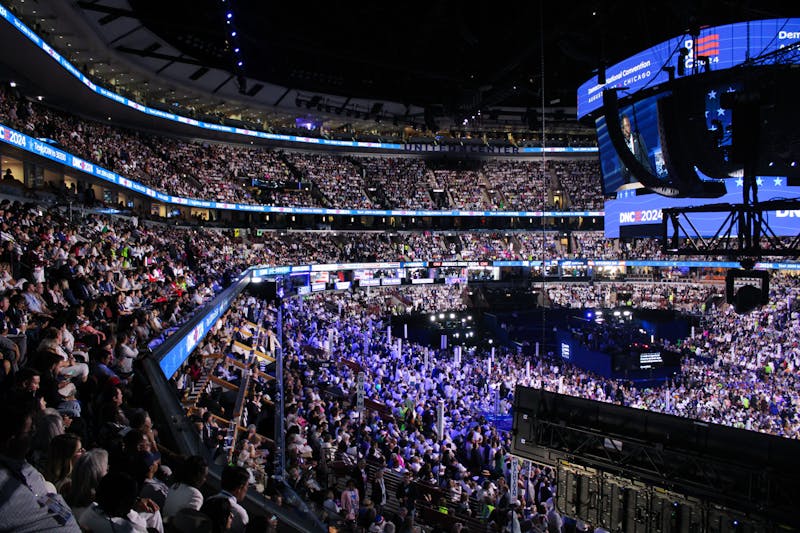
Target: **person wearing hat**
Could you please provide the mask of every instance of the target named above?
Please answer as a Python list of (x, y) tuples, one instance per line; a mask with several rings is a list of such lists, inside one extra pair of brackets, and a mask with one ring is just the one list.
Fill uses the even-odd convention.
[(368, 532), (371, 533), (383, 533), (385, 526), (386, 522), (383, 516), (379, 514), (375, 518), (373, 522), (369, 527)]
[(170, 489), (160, 480), (155, 477), (161, 462), (161, 454), (157, 451), (151, 452), (140, 452), (137, 456), (135, 464), (136, 481), (140, 484), (140, 497), (150, 499), (156, 503), (160, 509), (164, 507)]

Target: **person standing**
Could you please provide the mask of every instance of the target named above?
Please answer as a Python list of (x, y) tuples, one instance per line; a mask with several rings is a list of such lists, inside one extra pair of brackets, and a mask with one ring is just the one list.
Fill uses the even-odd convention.
[(349, 479), (346, 485), (346, 489), (342, 492), (341, 499), (341, 506), (345, 515), (345, 520), (349, 523), (354, 524), (360, 505), (360, 496), (353, 479)]
[[(621, 122), (621, 128), (624, 140), (629, 150), (634, 156), (637, 161), (643, 165), (645, 169), (654, 175), (654, 171), (649, 159), (648, 150), (643, 138), (639, 132), (632, 130), (630, 119), (627, 115), (622, 115)], [(625, 183), (634, 183), (638, 181), (631, 174), (630, 170), (621, 163), (623, 179)]]
[(387, 502), (387, 491), (384, 478), (384, 470), (381, 468), (376, 471), (374, 480), (372, 484), (372, 488), (371, 497), (378, 514), (383, 514), (383, 511)]

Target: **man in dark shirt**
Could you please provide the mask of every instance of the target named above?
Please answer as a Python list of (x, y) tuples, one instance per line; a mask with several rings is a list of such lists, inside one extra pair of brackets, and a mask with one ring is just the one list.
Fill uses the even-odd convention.
[(413, 515), (415, 510), (416, 490), (412, 482), (412, 477), (411, 472), (405, 472), (402, 479), (402, 482), (397, 486), (396, 497), (401, 506), (405, 507), (408, 511), (408, 513)]

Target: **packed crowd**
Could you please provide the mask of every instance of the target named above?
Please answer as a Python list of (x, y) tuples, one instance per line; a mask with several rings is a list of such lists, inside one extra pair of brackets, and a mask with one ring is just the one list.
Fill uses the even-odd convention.
[(568, 257), (560, 243), (558, 232), (490, 231), (458, 232), (339, 232), (325, 231), (307, 232), (299, 231), (281, 232), (263, 231), (260, 235), (248, 237), (248, 243), (252, 245), (253, 251), (261, 253), (265, 262), (271, 264), (289, 264), (356, 261), (477, 260), (536, 260)]
[(429, 192), (428, 170), (422, 159), (416, 158), (382, 157), (363, 157), (358, 159), (364, 169), (368, 183), (381, 190), (389, 206), (401, 209), (431, 209), (435, 208)]
[(520, 254), (524, 260), (550, 260), (562, 258), (566, 258), (567, 256), (561, 243), (561, 238), (559, 232), (545, 231), (537, 231), (533, 232), (518, 232), (514, 234), (515, 239), (520, 243)]
[[(617, 260), (648, 260), (665, 261), (674, 260), (676, 256), (667, 254), (663, 249), (662, 238), (634, 238), (626, 239), (606, 238), (603, 231), (574, 231), (570, 233), (571, 241), (569, 253), (563, 252), (562, 257), (586, 259)], [(763, 260), (768, 261), (779, 261), (794, 260), (790, 257), (771, 256), (769, 250), (775, 246), (765, 238), (760, 242), (765, 254)], [(681, 255), (680, 260), (725, 261), (731, 260), (724, 255), (716, 256), (699, 255)], [(790, 246), (791, 238), (782, 237), (778, 239), (784, 246)], [(718, 246), (722, 246), (726, 243), (721, 241)], [(680, 245), (684, 245), (683, 240)]]
[(505, 234), (490, 232), (483, 234), (465, 234), (461, 235), (461, 240), (464, 244), (463, 249), (461, 254), (464, 259), (469, 260), (484, 258), (495, 260), (507, 260), (520, 258), (522, 255), (519, 250), (519, 245), (510, 234)]
[(287, 158), (302, 174), (304, 178), (316, 184), (325, 196), (330, 206), (368, 209), (376, 207), (367, 194), (365, 181), (361, 171), (354, 163), (347, 158), (335, 155), (288, 153)]
[(496, 204), (499, 209), (512, 211), (523, 210), (539, 210), (546, 206), (550, 206), (547, 183), (541, 169), (541, 161), (512, 161), (492, 160), (486, 162), (483, 167), (484, 172), (493, 190)]
[[(288, 440), (296, 453), (290, 455), (289, 469), (298, 481), (294, 484), (304, 497), (321, 503), (323, 518), (332, 525), (342, 523), (375, 531), (416, 531), (415, 524), (426, 521), (426, 511), (431, 510), (448, 515), (450, 525), (458, 530), (469, 520), (504, 527), (516, 519), (529, 532), (534, 522), (544, 523), (548, 518), (560, 532), (561, 517), (553, 508), (554, 478), (551, 469), (524, 471), (519, 480), (522, 485), (518, 503), (510, 498), (507, 460), (508, 438), (482, 416), (493, 408), (490, 396), (486, 392), (486, 364), (467, 355), (461, 364), (439, 356), (427, 348), (387, 336), (383, 312), (364, 301), (370, 297), (361, 292), (307, 298), (301, 305), (297, 300), (284, 303), (285, 363)], [(348, 396), (355, 390), (358, 370), (367, 373), (365, 394), (373, 407), (359, 418)], [(349, 464), (345, 488), (339, 492), (327, 484), (327, 470), (335, 463)], [(440, 398), (445, 402), (446, 419), (442, 436), (435, 435), (435, 410)], [(388, 477), (399, 478), (393, 491), (388, 492)], [(346, 364), (332, 365), (320, 363), (344, 359)], [(448, 304), (442, 301), (437, 310), (445, 310)], [(514, 508), (519, 515), (512, 518)]]
[(482, 174), (474, 170), (433, 169), (435, 183), (441, 183), (449, 191), (453, 206), (457, 206), (461, 209), (470, 210), (484, 210), (493, 208), (493, 204), (488, 192), (487, 182)]
[[(203, 503), (197, 488), (204, 484), (206, 464), (203, 458), (177, 456), (162, 448), (146, 408), (151, 402), (138, 365), (148, 348), (170, 336), (195, 310), (225, 286), (251, 261), (245, 252), (238, 255), (227, 234), (175, 229), (168, 232), (139, 226), (136, 221), (90, 216), (75, 224), (59, 212), (3, 200), (0, 204), (0, 221), (2, 288), (0, 295), (0, 350), (3, 356), (0, 378), (3, 423), (0, 427), (0, 477), (6, 496), (0, 504), (0, 529), (19, 531), (78, 531), (78, 527), (93, 531), (164, 531), (166, 521), (179, 531), (192, 531), (198, 522), (178, 516), (189, 507), (202, 514), (196, 518), (224, 529), (237, 498), (224, 493)], [(241, 485), (222, 482), (225, 489), (243, 495)]]
[[(2, 389), (5, 425), (0, 440), (4, 476), (10, 474), (20, 488), (9, 501), (35, 524), (55, 523), (74, 528), (76, 518), (86, 527), (105, 517), (116, 523), (145, 523), (156, 529), (171, 521), (168, 485), (196, 485), (205, 470), (201, 459), (165, 457), (163, 461), (156, 455), (158, 440), (138, 392), (137, 362), (150, 340), (165, 336), (248, 264), (307, 262), (347, 256), (363, 241), (351, 234), (332, 245), (310, 233), (291, 245), (291, 237), (270, 235), (260, 248), (220, 232), (140, 227), (135, 221), (91, 216), (76, 225), (56, 211), (6, 201), (0, 203), (0, 291), (0, 348), (3, 352)], [(708, 316), (705, 331), (687, 342), (694, 355), (685, 359), (681, 377), (666, 388), (641, 390), (563, 367), (556, 374), (551, 363), (537, 362), (530, 376), (523, 375), (522, 360), (501, 351), (496, 366), (487, 374), (485, 356), (458, 366), (411, 343), (395, 345), (383, 338), (386, 314), (461, 308), (464, 300), (457, 287), (396, 288), (370, 293), (343, 293), (325, 302), (315, 297), (303, 309), (287, 308), (290, 386), (300, 417), (340, 427), (327, 442), (338, 449), (351, 428), (374, 438), (355, 440), (362, 456), (383, 459), (388, 469), (410, 470), (419, 481), (436, 476), (439, 489), (475, 491), (476, 505), (465, 504), (462, 510), (500, 506), (471, 483), (462, 468), (479, 477), (487, 465), (497, 498), (502, 498), (505, 455), (494, 464), (475, 456), (475, 431), (501, 451), (505, 437), (479, 419), (489, 397), (481, 389), (504, 391), (504, 407), (515, 382), (539, 383), (550, 389), (793, 437), (798, 436), (796, 371), (800, 354), (792, 335), (798, 326), (797, 280), (780, 277), (773, 285), (773, 305), (743, 317), (728, 310)], [(326, 351), (353, 356), (353, 362), (371, 373), (367, 398), (387, 406), (392, 418), (372, 413), (367, 429), (328, 404), (321, 414), (308, 374), (300, 371), (306, 340), (332, 328), (337, 332)], [(553, 289), (548, 296), (554, 305), (600, 306), (620, 302), (636, 306), (698, 311), (715, 289), (691, 284), (597, 284), (593, 287), (575, 284)], [(426, 417), (439, 396), (448, 402), (447, 440), (432, 439)], [(51, 493), (64, 513), (51, 513), (23, 497), (26, 483), (35, 492)], [(232, 469), (227, 476), (231, 507), (251, 474)], [(323, 369), (318, 376), (352, 391), (353, 372), (327, 375)], [(503, 250), (507, 238), (489, 235), (479, 249)], [(223, 363), (215, 375), (241, 381), (242, 373)], [(381, 254), (403, 241), (379, 234), (368, 237), (382, 242)], [(243, 445), (235, 453), (257, 458), (260, 451)], [(313, 451), (312, 439), (303, 433), (295, 448), (305, 451), (303, 437)], [(439, 235), (438, 249), (446, 251), (449, 237)], [(470, 237), (456, 234), (461, 244), (474, 248)], [(8, 521), (24, 519), (13, 513), (0, 513)], [(373, 246), (369, 240), (358, 254)]]
[[(294, 185), (304, 179), (317, 186), (331, 208), (368, 208), (383, 207), (409, 209), (455, 208), (471, 210), (533, 210), (552, 205), (547, 181), (541, 171), (541, 162), (491, 160), (473, 170), (429, 170), (420, 158), (364, 157), (354, 161), (345, 156), (291, 153), (286, 156), (299, 175), (295, 176), (282, 155), (272, 150), (247, 145), (189, 141), (130, 130), (110, 124), (83, 119), (16, 95), (6, 89), (0, 89), (0, 121), (34, 137), (48, 139), (72, 153), (153, 188), (181, 196), (226, 202), (321, 207), (320, 199)], [(552, 186), (560, 184), (567, 190), (571, 208), (596, 208), (601, 198), (595, 163), (579, 161), (549, 161)], [(448, 201), (442, 206), (433, 200), (429, 189), (438, 187), (449, 192)], [(371, 186), (386, 200), (387, 206), (378, 206), (368, 193)], [(265, 189), (253, 187), (253, 179), (275, 183), (275, 187)]]
[[(697, 355), (697, 359), (689, 359), (684, 363), (682, 381), (670, 393), (670, 409), (679, 412), (688, 412), (697, 418), (727, 425), (794, 438), (800, 437), (800, 423), (798, 419), (799, 395), (800, 349), (796, 333), (800, 327), (800, 283), (796, 277), (777, 276), (772, 279), (769, 304), (746, 315), (738, 315), (729, 307), (718, 313), (706, 314), (703, 332), (688, 340), (688, 348)], [(709, 363), (714, 367), (709, 371)]]
[(625, 306), (640, 309), (661, 309), (676, 310), (686, 313), (700, 313), (705, 311), (709, 300), (712, 296), (724, 294), (724, 288), (721, 284), (709, 283), (682, 283), (678, 282), (646, 283), (629, 282), (625, 283), (598, 282), (590, 284), (579, 283), (548, 285), (547, 294), (550, 303), (553, 307), (587, 309), (620, 307)]
[[(509, 436), (485, 421), (487, 413), (508, 413), (516, 383), (563, 393), (797, 438), (800, 434), (796, 372), (800, 351), (791, 335), (798, 325), (797, 280), (783, 279), (774, 295), (777, 304), (754, 315), (734, 315), (729, 308), (708, 318), (708, 329), (687, 340), (681, 375), (659, 387), (643, 388), (597, 376), (554, 358), (534, 359), (499, 348), (495, 360), (487, 353), (465, 351), (463, 357), (387, 336), (385, 317), (391, 310), (365, 292), (347, 292), (284, 302), (284, 319), (288, 414), (292, 446), (298, 452), (290, 458), (298, 489), (306, 498), (322, 502), (327, 520), (359, 523), (365, 513), (377, 519), (393, 498), (369, 483), (379, 484), (389, 470), (398, 473), (401, 480), (395, 495), (399, 528), (431, 506), (453, 515), (453, 523), (476, 515), (501, 528), (516, 520), (523, 524), (521, 531), (531, 531), (534, 521), (557, 524), (557, 532), (564, 520), (552, 509), (552, 472), (535, 470), (533, 486), (524, 471), (518, 479), (509, 479)], [(344, 461), (354, 465), (346, 474), (352, 477), (337, 495), (318, 474), (319, 461)], [(357, 388), (357, 372), (366, 372), (365, 396), (371, 401), (365, 417), (360, 417), (349, 398)], [(446, 404), (443, 435), (436, 435), (436, 407), (441, 399)], [(519, 504), (508, 499), (508, 486), (515, 482), (520, 488)], [(319, 363), (346, 360), (338, 366)], [(451, 304), (443, 301), (437, 309), (444, 310)]]
[(569, 207), (574, 208), (580, 208), (590, 210), (603, 209), (603, 197), (601, 189), (601, 176), (599, 164), (596, 160), (554, 160), (548, 162), (548, 170), (554, 181), (558, 183), (569, 199)]

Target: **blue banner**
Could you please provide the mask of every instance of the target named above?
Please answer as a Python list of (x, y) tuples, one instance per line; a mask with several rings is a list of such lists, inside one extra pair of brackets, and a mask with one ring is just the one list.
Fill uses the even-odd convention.
[[(213, 302), (213, 306), (182, 339), (175, 344), (159, 361), (159, 365), (166, 378), (170, 379), (187, 359), (199, 343), (206, 335), (220, 317), (226, 312), (235, 296), (240, 292), (231, 287), (228, 291), (219, 296)], [(251, 272), (245, 275), (250, 276)]]
[[(743, 179), (726, 179), (725, 184), (727, 191), (725, 195), (711, 201), (706, 198), (670, 198), (655, 194), (636, 195), (637, 190), (618, 191), (616, 199), (605, 201), (605, 237), (617, 239), (620, 235), (620, 227), (651, 225), (650, 236), (661, 236), (662, 231), (663, 209), (677, 207), (702, 206), (710, 203), (731, 204), (742, 203)], [(759, 201), (793, 198), (800, 198), (800, 187), (788, 185), (786, 177), (780, 176), (758, 176), (757, 180)], [(765, 218), (772, 230), (779, 236), (797, 236), (800, 232), (800, 211), (779, 210), (765, 213)], [(716, 234), (727, 213), (723, 212), (701, 212), (688, 215), (701, 236), (710, 236)]]

